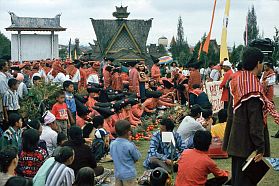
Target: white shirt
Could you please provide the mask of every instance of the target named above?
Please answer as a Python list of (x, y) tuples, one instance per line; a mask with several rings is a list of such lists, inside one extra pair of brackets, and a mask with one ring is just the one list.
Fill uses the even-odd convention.
[(87, 84), (91, 83), (95, 83), (99, 84), (99, 78), (97, 74), (91, 74), (88, 76), (87, 83)]
[(190, 137), (198, 130), (205, 130), (205, 128), (198, 122), (192, 117), (190, 116), (186, 116), (182, 121), (179, 126), (177, 130), (177, 133), (179, 133), (183, 141), (184, 139), (186, 143), (186, 145), (189, 138)]
[(46, 126), (42, 126), (42, 133), (40, 137), (40, 139), (45, 141), (46, 143), (48, 153), (50, 156), (54, 153), (53, 152), (57, 146), (57, 135), (59, 135), (55, 131), (50, 128), (52, 127)]
[(73, 83), (77, 83), (81, 80), (80, 71), (78, 68), (75, 74), (72, 78), (73, 79), (71, 79)]
[(211, 73), (210, 74), (210, 78), (214, 81), (218, 81), (220, 78), (220, 72), (216, 69), (212, 69)]
[(24, 99), (22, 98), (28, 94), (28, 90), (26, 85), (22, 82), (21, 81), (17, 90), (18, 94), (18, 96), (22, 99)]
[(0, 95), (2, 95), (2, 97), (9, 88), (8, 85), (8, 80), (10, 79), (10, 75), (7, 73), (0, 72)]

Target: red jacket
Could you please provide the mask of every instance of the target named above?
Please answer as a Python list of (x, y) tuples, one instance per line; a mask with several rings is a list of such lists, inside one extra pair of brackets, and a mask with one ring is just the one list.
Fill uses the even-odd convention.
[(221, 101), (225, 101), (227, 102), (229, 98), (229, 92), (227, 87), (226, 89), (226, 85), (227, 83), (231, 78), (233, 74), (233, 72), (231, 69), (225, 73), (224, 76), (223, 80), (220, 85), (220, 88), (224, 89), (223, 90), (222, 94)]

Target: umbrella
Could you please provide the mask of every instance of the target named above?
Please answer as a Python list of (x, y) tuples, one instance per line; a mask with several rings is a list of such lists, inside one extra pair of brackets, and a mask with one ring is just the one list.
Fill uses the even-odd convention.
[(162, 56), (164, 57), (160, 57), (159, 59), (159, 61), (160, 59), (159, 64), (168, 64), (172, 62), (173, 62), (173, 58), (169, 56)]

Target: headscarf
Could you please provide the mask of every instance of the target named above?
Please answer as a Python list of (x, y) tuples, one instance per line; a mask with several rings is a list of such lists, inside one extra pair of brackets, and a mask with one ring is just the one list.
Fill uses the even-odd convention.
[(66, 74), (65, 70), (61, 67), (61, 65), (59, 61), (55, 61), (52, 65), (52, 72), (51, 73), (53, 77), (56, 77), (59, 72)]
[(44, 118), (43, 116), (44, 120), (44, 125), (47, 125), (54, 122), (56, 119), (56, 118), (50, 111), (46, 111)]

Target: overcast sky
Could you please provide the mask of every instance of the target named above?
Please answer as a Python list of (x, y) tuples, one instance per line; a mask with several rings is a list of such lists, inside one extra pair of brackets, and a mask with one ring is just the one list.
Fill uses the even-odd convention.
[[(28, 17), (54, 17), (57, 13), (62, 13), (61, 20), (61, 26), (68, 28), (65, 32), (59, 32), (59, 44), (67, 44), (70, 38), (79, 38), (81, 44), (87, 45), (89, 41), (91, 44), (96, 37), (91, 22), (89, 18), (100, 19), (114, 19), (111, 12), (115, 11), (115, 6), (120, 6), (122, 1), (123, 6), (127, 6), (130, 13), (129, 19), (145, 19), (154, 18), (148, 39), (148, 43), (157, 43), (158, 37), (165, 36), (170, 40), (177, 30), (177, 20), (179, 15), (182, 17), (185, 36), (190, 44), (193, 45), (200, 39), (204, 32), (208, 32), (210, 24), (213, 5), (214, 0), (121, 0), (31, 0), (0, 0), (0, 31), (10, 38), (11, 32), (7, 32), (3, 29), (11, 25), (9, 11), (14, 12), (17, 16)], [(235, 43), (238, 44), (243, 44), (243, 32), (245, 28), (245, 21), (248, 9), (253, 3), (256, 10), (260, 32), (264, 31), (264, 37), (272, 37), (274, 34), (274, 26), (279, 27), (279, 0), (231, 0), (231, 5), (228, 30), (228, 45), (231, 46)], [(212, 38), (216, 38), (218, 43), (220, 43), (222, 24), (225, 6), (225, 0), (217, 0), (217, 4), (214, 23), (213, 27)]]

